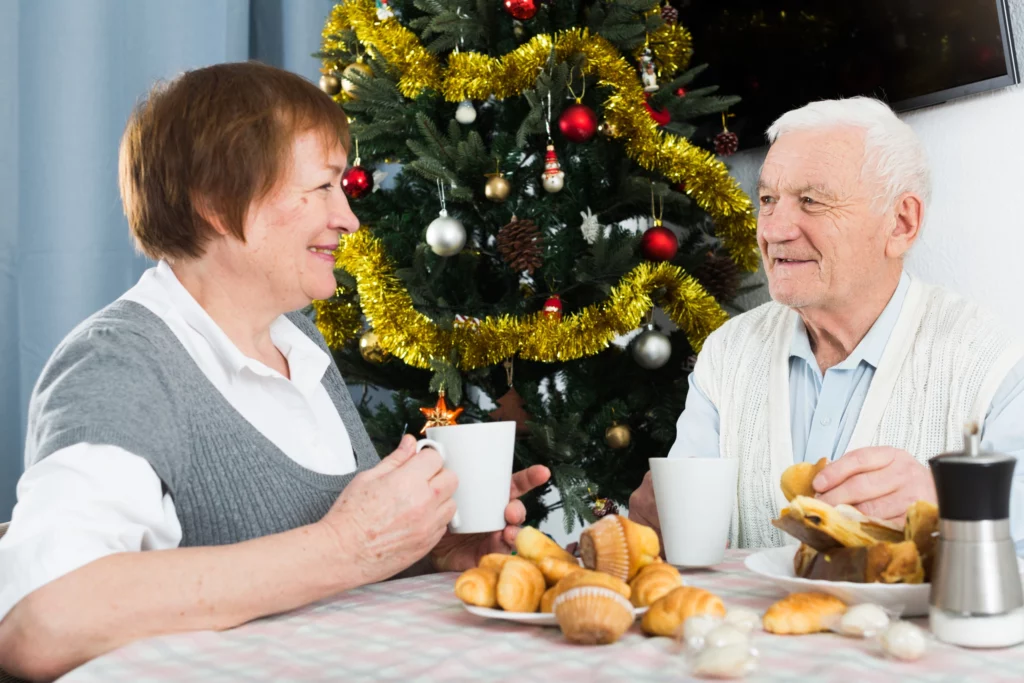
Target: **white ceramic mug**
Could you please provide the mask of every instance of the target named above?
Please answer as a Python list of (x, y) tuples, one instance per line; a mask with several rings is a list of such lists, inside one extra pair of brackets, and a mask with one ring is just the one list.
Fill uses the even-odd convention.
[(738, 460), (734, 458), (683, 457), (679, 458), (649, 458), (655, 497), (667, 561), (671, 564), (686, 567), (708, 567), (720, 563), (723, 559), (729, 535), (730, 524), (737, 493)]
[(434, 448), (442, 456), (446, 468), (457, 475), (459, 483), (454, 497), (457, 512), (449, 524), (451, 533), (473, 533), (499, 531), (506, 527), (505, 510), (509, 502), (515, 439), (515, 421), (480, 423), (427, 428), (427, 438), (417, 442), (417, 452), (427, 447)]

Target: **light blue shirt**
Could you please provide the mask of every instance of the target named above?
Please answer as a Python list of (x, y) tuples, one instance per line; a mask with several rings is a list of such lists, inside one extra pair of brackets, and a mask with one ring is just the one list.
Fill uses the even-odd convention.
[[(822, 373), (812, 351), (806, 329), (801, 319), (797, 316), (790, 353), (791, 428), (794, 462), (815, 462), (822, 456), (834, 461), (845, 454), (875, 371), (901, 312), (910, 284), (910, 277), (904, 272), (891, 299), (875, 323), (847, 359)], [(1019, 457), (1024, 453), (1024, 359), (1008, 373), (995, 395), (983, 425), (982, 448)], [(668, 457), (718, 457), (720, 424), (718, 410), (707, 397), (691, 372), (685, 409), (677, 422), (677, 437)], [(1011, 532), (1019, 555), (1024, 555), (1024, 467), (1017, 466), (1011, 490)]]

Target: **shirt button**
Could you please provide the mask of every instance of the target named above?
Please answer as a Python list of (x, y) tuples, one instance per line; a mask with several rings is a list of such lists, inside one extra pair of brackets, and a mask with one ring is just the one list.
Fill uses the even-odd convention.
[(823, 417), (822, 419), (821, 417), (820, 424), (823, 426), (829, 426), (832, 422), (831, 418), (827, 417)]

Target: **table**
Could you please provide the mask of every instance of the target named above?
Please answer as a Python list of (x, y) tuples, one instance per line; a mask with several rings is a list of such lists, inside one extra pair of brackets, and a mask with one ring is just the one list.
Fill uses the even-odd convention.
[[(62, 677), (61, 682), (146, 683), (193, 681), (216, 683), (240, 681), (400, 681), (404, 682), (459, 681), (593, 681), (617, 683), (687, 680), (684, 659), (670, 639), (644, 637), (638, 624), (615, 645), (590, 647), (567, 644), (559, 630), (478, 618), (465, 611), (453, 594), (455, 574), (440, 574), (371, 585), (280, 616), (262, 619), (224, 633), (200, 632), (146, 639), (101, 657)], [(994, 683), (1024, 680), (1024, 646), (1006, 650), (972, 651), (932, 642), (924, 659), (912, 664), (883, 659), (874, 643), (825, 634), (780, 637), (758, 631), (753, 641), (760, 653), (759, 669), (745, 681), (946, 681), (959, 683), (978, 680)], [(710, 571), (685, 571), (686, 582), (718, 593), (728, 606), (746, 606), (762, 611), (785, 594), (765, 579), (747, 571), (741, 561), (750, 551), (728, 551), (725, 562)]]

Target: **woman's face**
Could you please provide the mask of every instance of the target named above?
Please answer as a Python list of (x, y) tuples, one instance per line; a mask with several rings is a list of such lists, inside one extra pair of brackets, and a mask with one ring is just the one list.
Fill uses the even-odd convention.
[(231, 259), (248, 271), (247, 278), (256, 292), (262, 290), (271, 305), (284, 312), (302, 308), (313, 300), (331, 298), (336, 288), (333, 251), (337, 248), (340, 235), (355, 232), (359, 227), (359, 221), (353, 213), (341, 188), (340, 180), (347, 161), (345, 152), (339, 142), (327, 148), (321, 134), (315, 130), (299, 135), (294, 142), (289, 166), (275, 188), (250, 207), (244, 227), (246, 242), (235, 245), (243, 252), (241, 259)]

